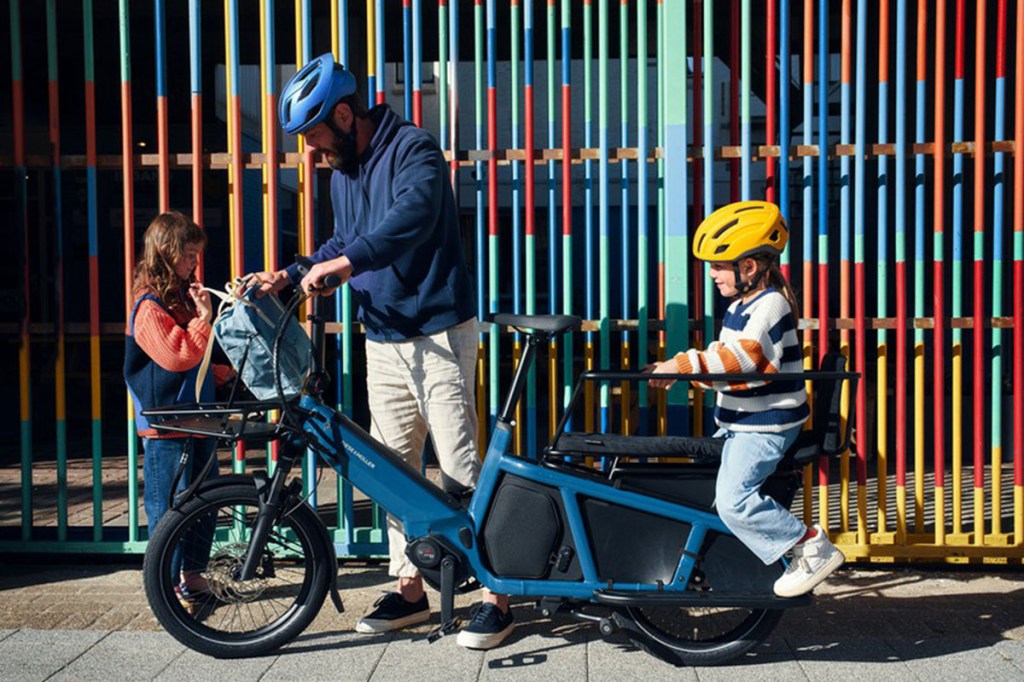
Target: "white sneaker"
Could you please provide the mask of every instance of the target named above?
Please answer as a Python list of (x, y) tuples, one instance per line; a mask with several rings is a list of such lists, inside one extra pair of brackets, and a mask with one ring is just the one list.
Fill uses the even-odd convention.
[(791, 560), (785, 572), (774, 584), (774, 593), (780, 597), (796, 597), (809, 592), (845, 562), (845, 557), (828, 538), (825, 532), (818, 524), (813, 527), (817, 531), (815, 536), (793, 547)]

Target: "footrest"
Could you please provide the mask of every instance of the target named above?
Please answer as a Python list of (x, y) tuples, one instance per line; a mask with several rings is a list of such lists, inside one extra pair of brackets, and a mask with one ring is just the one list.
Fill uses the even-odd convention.
[(637, 436), (607, 433), (571, 433), (563, 433), (557, 441), (545, 450), (546, 454), (553, 456), (578, 457), (675, 457), (690, 458), (703, 463), (719, 462), (725, 439), (672, 436)]
[(788, 598), (777, 597), (773, 594), (723, 593), (715, 591), (698, 592), (694, 591), (654, 591), (596, 590), (594, 594), (594, 601), (600, 604), (611, 606), (653, 607), (659, 606), (702, 607), (726, 607), (760, 609), (777, 609), (804, 606), (811, 604), (811, 594)]

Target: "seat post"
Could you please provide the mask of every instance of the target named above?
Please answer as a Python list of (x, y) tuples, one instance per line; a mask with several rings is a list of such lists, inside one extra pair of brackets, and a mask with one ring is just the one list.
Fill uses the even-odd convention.
[(527, 334), (527, 343), (518, 365), (504, 405), (497, 419), (511, 426), (515, 407), (519, 400), (526, 381), (527, 374), (534, 361), (537, 346), (540, 342), (540, 336), (533, 334)]

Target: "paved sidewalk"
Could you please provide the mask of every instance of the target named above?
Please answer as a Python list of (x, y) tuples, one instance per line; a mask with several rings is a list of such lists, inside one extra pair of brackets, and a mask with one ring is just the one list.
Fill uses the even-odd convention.
[[(160, 630), (145, 604), (138, 565), (115, 564), (82, 566), (0, 563), (0, 679), (5, 680), (329, 680), (441, 680), (514, 679), (627, 680), (640, 679), (763, 680), (826, 679), (835, 680), (1024, 680), (1024, 570), (845, 569), (819, 590), (815, 605), (788, 613), (766, 645), (731, 666), (715, 668), (674, 668), (634, 648), (621, 633), (602, 639), (594, 626), (560, 618), (546, 620), (526, 601), (514, 604), (518, 628), (505, 646), (487, 653), (463, 650), (450, 637), (429, 646), (422, 638), (427, 629), (372, 637), (353, 633), (354, 621), (390, 582), (382, 565), (346, 564), (339, 571), (346, 612), (339, 617), (328, 602), (310, 629), (283, 651), (261, 658), (220, 662), (189, 651)], [(467, 607), (472, 597), (462, 596), (458, 605)], [(431, 594), (435, 612), (440, 600)]]

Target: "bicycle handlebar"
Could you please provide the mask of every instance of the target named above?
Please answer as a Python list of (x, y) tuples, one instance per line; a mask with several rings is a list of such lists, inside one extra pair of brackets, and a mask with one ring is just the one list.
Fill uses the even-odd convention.
[[(322, 296), (314, 296), (313, 301), (313, 311), (310, 317), (310, 361), (306, 382), (320, 380), (325, 373), (323, 356), (325, 324), (322, 313), (323, 300)], [(281, 372), (279, 364), (280, 348), (286, 320), (294, 314), (300, 304), (311, 296), (295, 286), (295, 292), (288, 304), (275, 334), (272, 351), (275, 390), (284, 415), (290, 416), (290, 407), (281, 382)], [(310, 292), (322, 289), (335, 289), (342, 283), (338, 276), (331, 274), (324, 278), (322, 287), (310, 287)], [(313, 264), (307, 259), (298, 256), (296, 260), (300, 274), (304, 276)]]
[(779, 381), (848, 380), (861, 377), (859, 373), (850, 372), (811, 371), (796, 373), (776, 373), (772, 374), (752, 372), (740, 373), (692, 373), (682, 374), (654, 373), (638, 371), (592, 370), (579, 373), (579, 380), (618, 381), (637, 380), (641, 381), (660, 380), (693, 381)]

